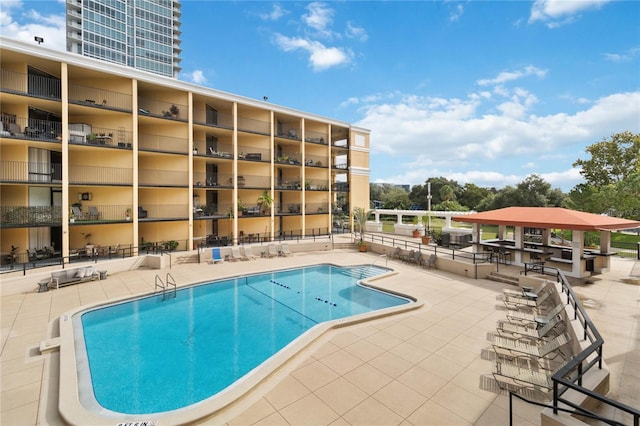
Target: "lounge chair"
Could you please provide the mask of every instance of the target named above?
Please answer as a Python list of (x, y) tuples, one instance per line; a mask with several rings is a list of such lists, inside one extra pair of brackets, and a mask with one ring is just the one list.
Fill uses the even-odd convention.
[(287, 257), (292, 255), (292, 253), (287, 243), (283, 243), (280, 247), (278, 251), (278, 254), (281, 256)]
[(80, 220), (84, 219), (84, 216), (80, 208), (78, 207), (73, 206), (71, 208), (73, 215), (76, 220)]
[(503, 294), (506, 295), (523, 297), (534, 298), (538, 296), (550, 283), (546, 280), (534, 289), (527, 287), (522, 287), (518, 290), (507, 288), (503, 289)]
[[(507, 377), (515, 381), (524, 384), (538, 386), (548, 390), (552, 389), (553, 385), (551, 377), (554, 372), (544, 371), (536, 371), (506, 362), (497, 362), (494, 366), (493, 373), (494, 377), (497, 375)], [(496, 380), (501, 381), (496, 376)]]
[(234, 261), (239, 260), (248, 260), (248, 258), (247, 257), (242, 255), (240, 251), (240, 247), (238, 246), (233, 246), (231, 250), (232, 258)]
[(509, 309), (540, 309), (548, 298), (553, 294), (553, 290), (547, 289), (534, 298), (525, 297), (521, 296), (507, 295), (500, 296), (505, 306)]
[(565, 308), (564, 304), (560, 303), (552, 309), (546, 313), (532, 313), (524, 312), (517, 310), (508, 310), (506, 316), (509, 322), (522, 324), (533, 323), (542, 326), (549, 323), (553, 318), (561, 313)]
[[(508, 321), (498, 321), (497, 326), (497, 330), (499, 334), (518, 335), (531, 338), (544, 340), (557, 335), (557, 331), (552, 333), (556, 328), (560, 328), (564, 323), (560, 315), (556, 315), (548, 322), (540, 327), (536, 326), (515, 324)], [(563, 331), (564, 327), (561, 328)]]
[(99, 220), (101, 214), (95, 206), (90, 206), (89, 209), (89, 220)]
[(492, 343), (495, 349), (509, 352), (512, 356), (517, 357), (524, 355), (528, 355), (538, 358), (543, 358), (548, 357), (553, 354), (553, 358), (560, 355), (566, 358), (560, 350), (561, 347), (570, 342), (571, 338), (566, 332), (548, 341), (539, 344), (533, 343), (507, 337), (496, 335), (492, 335)]
[(275, 245), (273, 244), (269, 244), (267, 247), (267, 257), (276, 257), (278, 256), (278, 252)]
[(224, 260), (221, 254), (220, 248), (219, 247), (215, 247), (213, 248), (212, 249), (212, 263), (223, 262), (224, 262)]
[(243, 246), (244, 255), (248, 260), (252, 260), (256, 259), (256, 257), (253, 253), (251, 246)]

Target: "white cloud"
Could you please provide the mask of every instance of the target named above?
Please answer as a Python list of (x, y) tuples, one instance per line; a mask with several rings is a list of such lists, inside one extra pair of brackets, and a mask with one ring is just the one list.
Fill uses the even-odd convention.
[(603, 53), (604, 58), (609, 61), (614, 62), (626, 62), (632, 60), (640, 54), (640, 47), (635, 47), (628, 50), (622, 53)]
[(452, 11), (449, 18), (451, 22), (457, 22), (464, 12), (464, 8), (462, 4), (457, 4), (453, 12)]
[(298, 50), (306, 51), (309, 55), (309, 63), (314, 71), (321, 71), (339, 65), (345, 64), (350, 62), (353, 55), (350, 51), (343, 48), (333, 47), (328, 47), (317, 41), (310, 40), (305, 38), (293, 37), (288, 37), (281, 34), (275, 34), (274, 41), (279, 48), (286, 52)]
[(368, 35), (365, 29), (361, 27), (354, 26), (351, 22), (347, 22), (347, 27), (345, 31), (345, 36), (348, 38), (356, 39), (363, 42), (368, 40)]
[(531, 65), (530, 65), (522, 69), (514, 71), (504, 71), (500, 73), (496, 77), (487, 79), (482, 79), (477, 81), (477, 84), (481, 86), (496, 85), (501, 85), (508, 82), (518, 80), (530, 76), (536, 76), (542, 78), (546, 76), (548, 70), (541, 69)]
[(205, 73), (201, 70), (194, 70), (186, 75), (186, 76), (187, 81), (190, 81), (197, 84), (203, 84), (207, 83), (207, 79), (204, 74)]
[(325, 4), (320, 2), (312, 2), (307, 7), (308, 13), (302, 16), (302, 21), (308, 26), (315, 30), (320, 36), (330, 37), (332, 33), (329, 28), (333, 23), (333, 15), (336, 12)]
[[(364, 118), (354, 124), (371, 130), (372, 163), (378, 157), (384, 157), (386, 163), (391, 155), (399, 162), (406, 158), (411, 159), (402, 165), (403, 174), (396, 177), (398, 183), (423, 183), (422, 176), (455, 176), (459, 169), (477, 170), (464, 173), (467, 178), (457, 180), (479, 184), (486, 182), (494, 186), (519, 182), (525, 176), (503, 175), (499, 169), (511, 170), (517, 163), (530, 164), (535, 159), (542, 168), (550, 161), (560, 158), (573, 162), (585, 147), (614, 133), (625, 131), (640, 132), (640, 92), (617, 93), (597, 99), (574, 114), (558, 113), (545, 115), (523, 114), (538, 98), (522, 89), (517, 89), (510, 103), (503, 103), (496, 113), (484, 112), (493, 109), (490, 98), (471, 94), (465, 99), (448, 99), (410, 95), (396, 96), (390, 101), (365, 104), (362, 99), (350, 100), (350, 104), (360, 103)], [(529, 172), (539, 174), (552, 183), (565, 185), (582, 181), (579, 174), (571, 169), (564, 172), (548, 174), (528, 168)], [(480, 171), (483, 167), (497, 172)]]
[(536, 0), (532, 7), (529, 19), (529, 23), (533, 23), (539, 21), (544, 23), (548, 28), (556, 28), (574, 21), (579, 16), (580, 12), (591, 9), (597, 9), (611, 0), (582, 0), (578, 1), (556, 0)]
[(263, 13), (259, 14), (260, 18), (266, 21), (277, 21), (289, 12), (283, 9), (281, 5), (276, 3), (272, 5), (272, 9), (268, 12)]

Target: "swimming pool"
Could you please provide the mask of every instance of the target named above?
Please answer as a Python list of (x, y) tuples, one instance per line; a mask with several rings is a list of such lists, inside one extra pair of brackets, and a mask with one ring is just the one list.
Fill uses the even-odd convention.
[[(330, 265), (318, 265), (313, 267), (265, 273), (197, 285), (178, 290), (176, 299), (163, 300), (157, 295), (140, 298), (76, 313), (72, 318), (75, 340), (75, 354), (79, 364), (89, 367), (78, 369), (80, 403), (88, 410), (104, 414), (155, 415), (197, 405), (230, 387), (234, 382), (241, 381), (267, 360), (287, 348), (302, 335), (325, 324), (340, 322), (347, 318), (407, 305), (412, 300), (356, 284), (363, 276), (361, 270)], [(383, 268), (370, 269), (368, 273), (381, 274), (389, 271)]]

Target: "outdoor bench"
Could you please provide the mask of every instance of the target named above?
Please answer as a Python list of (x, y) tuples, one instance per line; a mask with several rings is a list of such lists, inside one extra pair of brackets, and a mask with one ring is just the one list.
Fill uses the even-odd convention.
[(99, 276), (94, 266), (84, 266), (76, 268), (66, 269), (60, 271), (52, 272), (51, 277), (50, 284), (55, 284), (56, 288), (63, 286), (84, 282), (96, 280)]

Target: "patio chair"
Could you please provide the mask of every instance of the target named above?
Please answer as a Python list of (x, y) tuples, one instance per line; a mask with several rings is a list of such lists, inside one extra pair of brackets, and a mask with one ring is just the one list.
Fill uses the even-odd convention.
[(275, 245), (273, 244), (269, 244), (267, 247), (267, 257), (276, 257), (278, 256), (278, 252)]
[(33, 249), (27, 249), (27, 251), (29, 255), (29, 260), (33, 261), (35, 260), (39, 260), (44, 258), (46, 257), (42, 254), (37, 252), (37, 250)]
[(534, 289), (530, 287), (522, 287), (518, 290), (507, 288), (503, 289), (503, 294), (508, 295), (534, 298), (539, 295), (541, 291), (545, 289), (550, 282), (546, 280)]
[(499, 296), (503, 302), (507, 309), (538, 309), (542, 307), (545, 302), (553, 293), (553, 291), (549, 289), (545, 289), (540, 295), (533, 298), (511, 295), (505, 295)]
[(560, 351), (560, 348), (570, 342), (571, 338), (566, 332), (548, 341), (538, 344), (534, 343), (497, 335), (492, 335), (492, 345), (500, 350), (507, 351), (515, 357), (526, 355), (532, 356), (536, 358), (546, 358), (552, 355), (551, 359), (560, 356), (565, 359), (567, 358), (565, 354)]
[(242, 255), (240, 251), (240, 247), (238, 246), (233, 246), (231, 250), (232, 258), (235, 262), (237, 260), (243, 260), (241, 261), (248, 260), (248, 258), (247, 257)]
[(292, 255), (292, 253), (287, 243), (283, 243), (280, 247), (278, 251), (279, 256), (282, 256), (287, 257)]
[(222, 257), (221, 252), (219, 247), (215, 247), (213, 248), (212, 249), (212, 263), (223, 262), (224, 262), (224, 258)]
[(560, 303), (546, 313), (534, 313), (524, 312), (517, 310), (508, 310), (506, 314), (507, 319), (509, 322), (523, 324), (535, 324), (539, 326), (543, 326), (547, 324), (556, 316), (563, 312), (565, 308), (564, 304)]
[(555, 337), (558, 333), (557, 329), (564, 331), (564, 322), (560, 315), (556, 315), (547, 323), (540, 327), (536, 326), (515, 324), (505, 320), (498, 321), (497, 326), (497, 332), (502, 335), (507, 334), (512, 336), (517, 335), (530, 338), (543, 340)]
[(117, 256), (119, 251), (119, 244), (116, 244), (113, 248), (109, 246), (108, 253), (111, 258), (112, 255)]
[(142, 206), (138, 206), (138, 217), (141, 218), (146, 218), (148, 213), (147, 214), (147, 210), (144, 210)]
[(95, 206), (90, 206), (89, 209), (89, 220), (99, 220), (101, 214)]
[(435, 254), (431, 254), (427, 263), (427, 268), (429, 269), (434, 268), (436, 267), (436, 263), (437, 257)]
[[(553, 389), (553, 383), (551, 377), (554, 372), (546, 371), (536, 371), (529, 368), (526, 368), (506, 362), (496, 362), (494, 366), (492, 374), (495, 376), (501, 376), (509, 378), (513, 380), (517, 383), (542, 387), (547, 391)], [(500, 379), (496, 377), (496, 381), (500, 382)]]
[(251, 246), (243, 246), (244, 255), (248, 260), (252, 260), (256, 259), (256, 257), (253, 253)]

